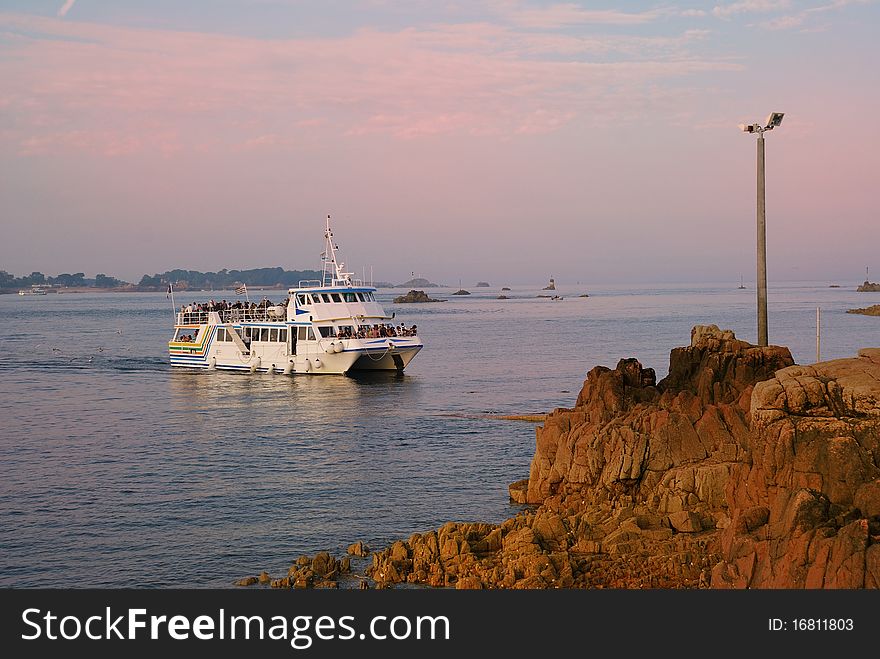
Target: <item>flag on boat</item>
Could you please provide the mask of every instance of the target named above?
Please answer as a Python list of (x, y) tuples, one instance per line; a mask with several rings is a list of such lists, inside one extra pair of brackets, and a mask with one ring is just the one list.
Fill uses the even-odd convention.
[(243, 295), (247, 293), (246, 285), (242, 283), (242, 285), (238, 287), (234, 290), (237, 295)]
[(172, 293), (172, 285), (169, 283), (166, 293), (166, 299), (170, 299), (170, 297)]

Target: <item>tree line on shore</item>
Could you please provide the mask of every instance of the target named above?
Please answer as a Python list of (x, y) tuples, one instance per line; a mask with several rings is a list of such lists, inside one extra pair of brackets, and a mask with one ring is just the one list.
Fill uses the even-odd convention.
[(0, 289), (8, 291), (35, 286), (47, 286), (67, 288), (78, 287), (86, 287), (103, 289), (120, 288), (137, 291), (151, 291), (164, 290), (171, 284), (180, 289), (229, 289), (243, 284), (256, 287), (265, 286), (296, 286), (302, 279), (320, 279), (321, 272), (313, 270), (285, 270), (280, 267), (242, 270), (231, 270), (225, 269), (215, 272), (203, 272), (192, 270), (176, 269), (152, 275), (145, 274), (136, 285), (99, 272), (94, 278), (87, 278), (84, 273), (64, 273), (54, 276), (48, 276), (43, 273), (35, 271), (28, 275), (19, 277), (0, 269)]

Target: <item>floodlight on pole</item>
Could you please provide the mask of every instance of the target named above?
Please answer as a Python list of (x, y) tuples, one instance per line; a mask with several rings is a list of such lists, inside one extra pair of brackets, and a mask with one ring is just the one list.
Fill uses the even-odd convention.
[(766, 233), (765, 180), (764, 138), (763, 133), (781, 125), (785, 113), (773, 112), (768, 116), (764, 125), (758, 123), (750, 124), (739, 124), (740, 129), (745, 132), (758, 134), (757, 145), (757, 305), (758, 346), (768, 346), (767, 309)]

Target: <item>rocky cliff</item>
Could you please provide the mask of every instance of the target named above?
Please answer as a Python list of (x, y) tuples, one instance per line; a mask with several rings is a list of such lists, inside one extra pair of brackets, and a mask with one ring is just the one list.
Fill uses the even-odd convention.
[(733, 467), (724, 495), (733, 521), (721, 534), (721, 554), (725, 559), (713, 568), (712, 585), (719, 587), (832, 588), (880, 587), (880, 431), (880, 349), (865, 349), (854, 359), (835, 360), (806, 367), (793, 366), (779, 371), (770, 379), (756, 385), (750, 401), (751, 433), (747, 458)]
[(755, 347), (712, 325), (693, 329), (690, 346), (672, 350), (668, 377), (659, 382), (634, 359), (621, 360), (614, 370), (596, 366), (588, 375), (574, 408), (555, 410), (538, 430), (529, 479), (511, 485), (511, 498), (538, 506), (499, 525), (449, 523), (435, 531), (416, 535), (374, 555), (369, 574), (380, 585), (404, 581), (465, 588), (634, 587), (878, 587), (880, 577), (880, 350), (863, 350), (858, 357), (798, 368), (785, 347)]

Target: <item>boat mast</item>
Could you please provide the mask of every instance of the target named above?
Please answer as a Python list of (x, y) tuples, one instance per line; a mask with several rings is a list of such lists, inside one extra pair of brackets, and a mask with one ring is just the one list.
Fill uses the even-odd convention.
[(321, 256), (322, 262), (322, 286), (334, 286), (338, 285), (347, 286), (351, 286), (351, 278), (353, 273), (344, 271), (344, 263), (337, 260), (336, 251), (338, 248), (333, 239), (333, 235), (330, 225), (330, 215), (328, 215), (326, 220), (325, 233), (325, 249)]

